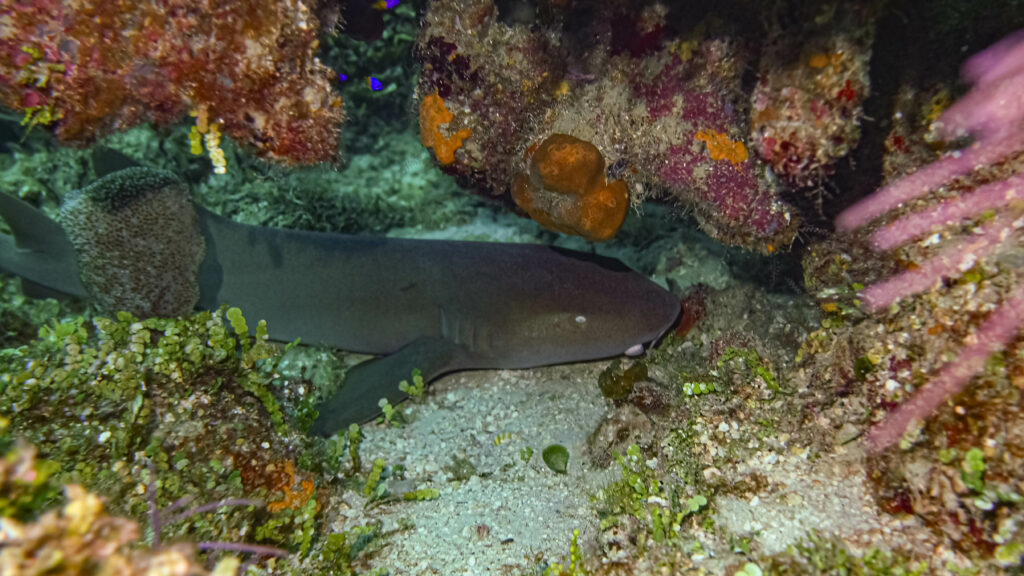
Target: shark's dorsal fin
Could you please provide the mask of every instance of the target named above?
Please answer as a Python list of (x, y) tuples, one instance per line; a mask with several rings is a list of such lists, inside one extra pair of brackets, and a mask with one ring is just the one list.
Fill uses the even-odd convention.
[(130, 167), (141, 167), (142, 165), (132, 157), (122, 152), (103, 145), (97, 145), (92, 148), (91, 157), (94, 171), (98, 179)]
[(15, 245), (18, 249), (42, 253), (52, 257), (74, 255), (74, 250), (61, 225), (47, 216), (41, 211), (28, 203), (12, 195), (0, 194), (0, 215), (11, 229), (15, 241)]

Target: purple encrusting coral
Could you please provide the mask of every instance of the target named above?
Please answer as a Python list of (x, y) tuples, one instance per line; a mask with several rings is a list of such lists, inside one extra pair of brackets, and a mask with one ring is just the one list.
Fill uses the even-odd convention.
[[(995, 164), (1024, 149), (1024, 139), (1020, 136), (1024, 113), (1024, 33), (1017, 33), (972, 58), (963, 66), (963, 79), (974, 83), (971, 91), (942, 115), (933, 128), (937, 136), (948, 139), (970, 134), (976, 139), (968, 149), (955, 152), (883, 188), (838, 216), (836, 224), (839, 231), (850, 232), (865, 226), (881, 216), (895, 212), (960, 177)], [(1019, 205), (1022, 176), (1013, 176), (940, 201), (934, 206), (898, 218), (874, 231), (869, 239), (877, 250), (889, 250), (925, 236), (925, 244), (935, 244), (943, 231), (978, 220), (984, 221), (969, 233), (940, 247), (937, 253), (919, 265), (866, 288), (861, 295), (869, 312), (884, 310), (903, 299), (939, 284), (945, 278), (956, 277), (1010, 245), (1022, 225)], [(1002, 302), (975, 331), (967, 336), (958, 357), (944, 365), (930, 383), (868, 431), (868, 446), (877, 452), (897, 442), (909, 426), (930, 416), (943, 402), (961, 392), (974, 375), (982, 371), (989, 356), (1006, 348), (1024, 324), (1024, 286), (1017, 281), (1017, 286), (1004, 295)]]

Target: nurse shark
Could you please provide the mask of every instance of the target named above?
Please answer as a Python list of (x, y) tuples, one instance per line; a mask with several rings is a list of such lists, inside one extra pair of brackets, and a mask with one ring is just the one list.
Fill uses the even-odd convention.
[[(394, 404), (406, 398), (397, 385), (418, 368), (426, 381), (459, 370), (527, 368), (638, 354), (672, 327), (681, 310), (678, 297), (614, 259), (545, 245), (382, 238), (259, 227), (234, 222), (192, 203), (186, 192), (184, 204), (202, 247), (196, 252), (198, 297), (193, 306), (210, 310), (227, 303), (267, 322), (274, 338), (289, 342), (295, 339), (378, 356), (351, 369), (341, 390), (321, 403), (311, 432), (324, 436), (377, 415), (381, 397)], [(63, 226), (14, 196), (0, 193), (0, 214), (11, 228), (14, 236), (0, 235), (0, 268), (22, 277), (31, 290), (82, 297), (97, 294), (82, 281), (84, 268), (90, 266), (79, 243), (90, 218), (62, 216)], [(137, 197), (164, 193), (158, 190), (124, 188), (121, 182), (178, 182), (172, 174), (134, 166), (110, 175), (74, 195), (89, 197), (90, 189), (107, 190), (98, 205), (116, 222), (132, 218)], [(105, 270), (88, 270), (94, 279)]]

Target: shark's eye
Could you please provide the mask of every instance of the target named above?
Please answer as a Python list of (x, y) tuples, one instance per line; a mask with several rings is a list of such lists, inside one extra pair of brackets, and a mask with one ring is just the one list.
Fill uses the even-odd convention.
[(586, 317), (582, 315), (580, 315), (575, 318), (576, 323), (581, 324), (581, 325), (586, 323), (587, 321)]

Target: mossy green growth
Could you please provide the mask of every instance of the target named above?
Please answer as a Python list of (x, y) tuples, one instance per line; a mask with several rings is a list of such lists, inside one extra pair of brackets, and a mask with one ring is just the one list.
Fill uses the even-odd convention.
[[(182, 499), (197, 500), (197, 505), (229, 498), (260, 499), (272, 481), (261, 477), (265, 462), (252, 463), (252, 458), (268, 451), (258, 447), (264, 439), (269, 446), (283, 446), (280, 436), (264, 424), (263, 407), (271, 415), (278, 433), (284, 429), (283, 412), (269, 390), (274, 381), (278, 349), (268, 341), (265, 324), (249, 325), (246, 338), (239, 338), (241, 316), (221, 310), (175, 319), (153, 318), (141, 320), (122, 312), (113, 317), (51, 319), (28, 344), (0, 352), (0, 418), (9, 419), (11, 433), (26, 438), (60, 466), (55, 480), (82, 484), (105, 495), (114, 510), (134, 516), (145, 524), (149, 494), (155, 494), (160, 507)], [(163, 536), (213, 540), (238, 537), (239, 529), (254, 518), (256, 508), (229, 507), (164, 525)], [(241, 467), (250, 469), (251, 487), (243, 486)]]
[(382, 416), (378, 420), (379, 423), (386, 423), (387, 425), (401, 428), (404, 424), (404, 418), (403, 414), (390, 404), (387, 398), (381, 398), (378, 403), (378, 405), (382, 412)]
[(994, 560), (999, 566), (1005, 568), (1018, 567), (1024, 565), (1024, 544), (1017, 542), (1011, 542), (997, 547), (994, 552)]
[(361, 526), (355, 527), (344, 532), (328, 534), (322, 553), (325, 566), (329, 569), (328, 573), (340, 576), (355, 576), (355, 571), (351, 564), (363, 552), (369, 553), (383, 546), (384, 542), (382, 524), (380, 520)]
[(763, 576), (763, 572), (757, 564), (748, 562), (744, 565), (740, 571), (736, 572), (734, 576)]
[(974, 491), (979, 493), (985, 490), (984, 473), (986, 469), (983, 451), (977, 448), (970, 448), (965, 455), (961, 469), (961, 477), (965, 484)]
[(779, 554), (759, 561), (765, 573), (775, 576), (808, 576), (824, 574), (841, 574), (851, 576), (919, 576), (933, 573), (927, 561), (916, 561), (899, 553), (892, 553), (878, 549), (872, 549), (859, 556), (850, 551), (841, 540), (827, 538), (813, 532), (808, 534), (805, 541), (789, 547), (786, 553)]
[[(38, 338), (38, 327), (54, 320), (67, 311), (68, 305), (51, 299), (45, 300), (38, 300), (26, 297), (22, 292), (21, 280), (0, 274), (0, 349), (10, 348), (14, 349)], [(11, 354), (13, 350), (5, 353)]]
[(347, 433), (348, 443), (348, 451), (351, 462), (351, 473), (356, 474), (360, 473), (362, 469), (362, 464), (359, 450), (363, 437), (358, 423), (351, 423)]
[(720, 370), (722, 368), (731, 361), (738, 359), (742, 360), (748, 370), (749, 370), (757, 377), (761, 378), (770, 391), (778, 393), (785, 393), (782, 389), (774, 374), (756, 350), (752, 348), (741, 348), (727, 347), (724, 353), (719, 360), (717, 365)]
[(401, 381), (399, 384), (399, 390), (409, 395), (410, 398), (416, 401), (422, 400), (425, 395), (425, 382), (419, 369), (412, 370), (412, 384), (405, 380)]
[(373, 500), (386, 496), (386, 485), (380, 483), (386, 464), (385, 460), (381, 458), (376, 458), (374, 462), (362, 491), (363, 495)]
[[(614, 455), (622, 470), (622, 479), (599, 492), (598, 499), (602, 504), (599, 511), (602, 530), (615, 525), (620, 514), (628, 514), (644, 523), (648, 529), (643, 537), (650, 536), (655, 542), (665, 542), (678, 539), (683, 533), (682, 521), (688, 516), (702, 511), (708, 504), (707, 497), (700, 495), (686, 497), (683, 486), (675, 485), (667, 487), (656, 477), (654, 471), (644, 459), (640, 448), (635, 444), (628, 447), (625, 457), (618, 453)], [(637, 545), (642, 549), (642, 542)]]
[(404, 493), (402, 498), (407, 501), (419, 501), (434, 500), (438, 498), (440, 494), (439, 490), (430, 488), (424, 488)]
[(688, 397), (693, 396), (700, 396), (712, 393), (716, 391), (715, 383), (709, 379), (700, 379), (684, 378), (681, 382), (681, 386), (683, 394)]
[(552, 563), (543, 571), (543, 576), (585, 576), (587, 573), (584, 562), (583, 553), (578, 541), (580, 532), (579, 529), (574, 529), (570, 545), (569, 562), (568, 566), (558, 563)]
[(253, 533), (257, 541), (279, 544), (286, 544), (298, 548), (298, 557), (303, 558), (308, 554), (316, 534), (315, 526), (317, 507), (317, 502), (315, 498), (310, 498), (298, 509), (286, 508), (276, 512), (269, 518), (260, 522)]

